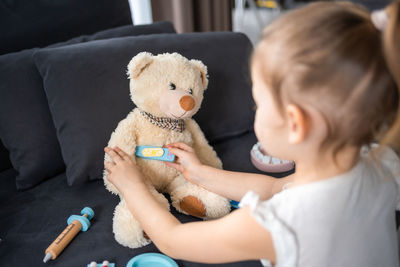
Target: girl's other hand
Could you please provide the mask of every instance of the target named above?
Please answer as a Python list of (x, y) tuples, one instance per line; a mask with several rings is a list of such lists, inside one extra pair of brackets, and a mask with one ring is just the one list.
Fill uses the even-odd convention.
[(130, 183), (135, 182), (133, 183), (143, 182), (143, 176), (131, 158), (131, 157), (118, 147), (117, 146), (113, 148), (109, 147), (105, 147), (104, 150), (111, 158), (113, 162), (105, 162), (104, 166), (108, 173), (107, 179), (123, 194), (124, 188)]
[(199, 168), (203, 165), (202, 164), (195, 152), (193, 148), (188, 145), (184, 143), (171, 143), (163, 147), (168, 148), (169, 152), (173, 154), (177, 157), (174, 163), (170, 162), (164, 162), (169, 166), (174, 168), (183, 174), (185, 178), (189, 181), (193, 183), (198, 183), (199, 176), (197, 176)]

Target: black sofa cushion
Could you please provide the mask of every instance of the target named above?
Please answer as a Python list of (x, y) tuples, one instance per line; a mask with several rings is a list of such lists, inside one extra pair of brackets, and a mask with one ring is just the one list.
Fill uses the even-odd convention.
[(2, 171), (7, 169), (12, 168), (11, 161), (10, 163), (9, 157), (9, 153), (7, 149), (6, 149), (0, 139), (0, 171)]
[(61, 43), (58, 43), (47, 46), (46, 48), (51, 48), (56, 47), (85, 42), (96, 40), (115, 38), (126, 36), (135, 36), (152, 34), (165, 33), (177, 33), (172, 23), (168, 21), (159, 21), (151, 24), (137, 25), (127, 25), (109, 29), (98, 32), (91, 35), (82, 35)]
[(58, 42), (64, 41), (83, 34), (91, 34), (102, 30), (132, 23), (128, 0), (59, 0), (55, 1), (41, 0), (14, 0), (12, 1), (0, 1), (0, 31), (2, 35), (0, 45), (0, 54), (8, 53), (34, 47), (43, 47)]
[[(67, 186), (65, 173), (61, 174), (54, 178), (50, 179), (31, 189), (21, 192), (17, 192), (13, 181), (15, 173), (11, 170), (0, 174), (0, 226), (0, 266), (44, 266), (42, 261), (45, 250), (61, 232), (67, 226), (66, 222), (68, 217), (73, 214), (79, 214), (83, 207), (88, 206), (94, 209), (95, 215), (88, 231), (79, 233), (70, 244), (55, 261), (50, 261), (49, 265), (62, 267), (85, 266), (92, 261), (101, 262), (105, 260), (116, 263), (116, 266), (125, 266), (129, 259), (139, 254), (149, 252), (159, 252), (153, 243), (139, 249), (130, 249), (122, 246), (115, 241), (112, 231), (112, 221), (114, 208), (119, 203), (119, 198), (105, 190), (103, 182), (99, 180), (71, 187)], [(258, 172), (251, 164), (249, 151), (256, 140), (254, 133), (249, 132), (238, 137), (216, 143), (215, 148), (224, 165), (232, 167), (239, 171)], [(179, 266), (185, 267), (216, 266), (237, 267), (241, 266), (245, 267), (261, 266), (260, 261), (249, 261), (217, 265), (209, 265), (177, 260)], [(176, 212), (171, 205), (171, 212), (182, 222), (196, 221), (199, 219)]]
[(1, 95), (0, 102), (0, 136), (5, 146), (9, 152), (9, 156), (13, 166), (19, 173), (16, 180), (17, 185), (21, 189), (26, 189), (38, 183), (42, 180), (53, 176), (63, 171), (65, 167), (62, 159), (58, 142), (56, 138), (54, 125), (52, 123), (51, 117), (42, 85), (42, 80), (36, 68), (32, 59), (33, 50), (26, 50), (24, 51), (0, 56), (0, 91)]
[[(65, 170), (60, 148), (44, 91), (41, 77), (33, 61), (33, 53), (40, 49), (30, 49), (19, 52), (7, 54), (0, 57), (0, 137), (4, 145), (8, 149), (13, 167), (19, 172), (16, 181), (19, 189), (28, 189), (41, 181)], [(176, 33), (170, 22), (160, 22), (155, 24), (135, 26), (129, 25), (103, 31), (90, 36), (82, 36), (63, 43), (57, 43), (50, 47), (57, 47), (95, 40), (116, 37), (158, 33), (163, 32)]]
[(254, 116), (247, 62), (252, 47), (247, 37), (241, 33), (219, 32), (217, 33), (193, 33), (174, 35), (163, 34), (150, 36), (129, 37), (86, 43), (51, 49), (44, 49), (34, 54), (35, 61), (42, 76), (49, 105), (57, 129), (57, 133), (66, 167), (67, 178), (70, 185), (102, 178), (104, 154), (104, 148), (117, 125), (134, 107), (129, 95), (129, 81), (126, 75), (127, 65), (132, 57), (145, 50), (154, 54), (168, 52), (177, 52), (190, 59), (198, 59), (208, 66), (209, 78), (209, 85), (201, 108), (194, 118), (199, 124), (209, 141), (213, 141), (237, 135), (252, 129)]

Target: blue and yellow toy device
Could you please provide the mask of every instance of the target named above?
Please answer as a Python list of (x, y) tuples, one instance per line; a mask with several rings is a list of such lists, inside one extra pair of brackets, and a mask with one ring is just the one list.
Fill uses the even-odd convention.
[(167, 148), (160, 147), (156, 146), (152, 146), (145, 145), (141, 146), (137, 146), (136, 148), (135, 155), (138, 157), (146, 159), (173, 162), (175, 159), (175, 155), (169, 152)]

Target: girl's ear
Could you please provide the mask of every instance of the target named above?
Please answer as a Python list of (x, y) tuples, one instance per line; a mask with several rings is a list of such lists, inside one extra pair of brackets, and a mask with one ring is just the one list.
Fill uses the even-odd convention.
[(290, 144), (298, 144), (305, 140), (308, 130), (306, 115), (304, 111), (296, 105), (292, 104), (289, 104), (286, 109), (288, 121), (288, 126), (289, 132), (288, 136), (289, 140), (288, 140)]
[(205, 91), (208, 85), (208, 77), (207, 68), (200, 60), (196, 60), (192, 59), (191, 61), (190, 59), (190, 63), (200, 71), (200, 74), (202, 82), (204, 89)]
[(153, 62), (153, 56), (151, 53), (145, 52), (141, 52), (131, 59), (131, 60), (128, 65), (128, 67), (127, 74), (129, 79), (134, 79), (138, 77), (143, 71), (146, 68)]

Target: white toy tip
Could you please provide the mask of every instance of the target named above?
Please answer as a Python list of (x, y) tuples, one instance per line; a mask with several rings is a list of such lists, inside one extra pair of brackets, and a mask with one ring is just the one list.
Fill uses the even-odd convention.
[(44, 258), (43, 261), (45, 263), (46, 263), (52, 258), (52, 254), (51, 253), (47, 253)]

